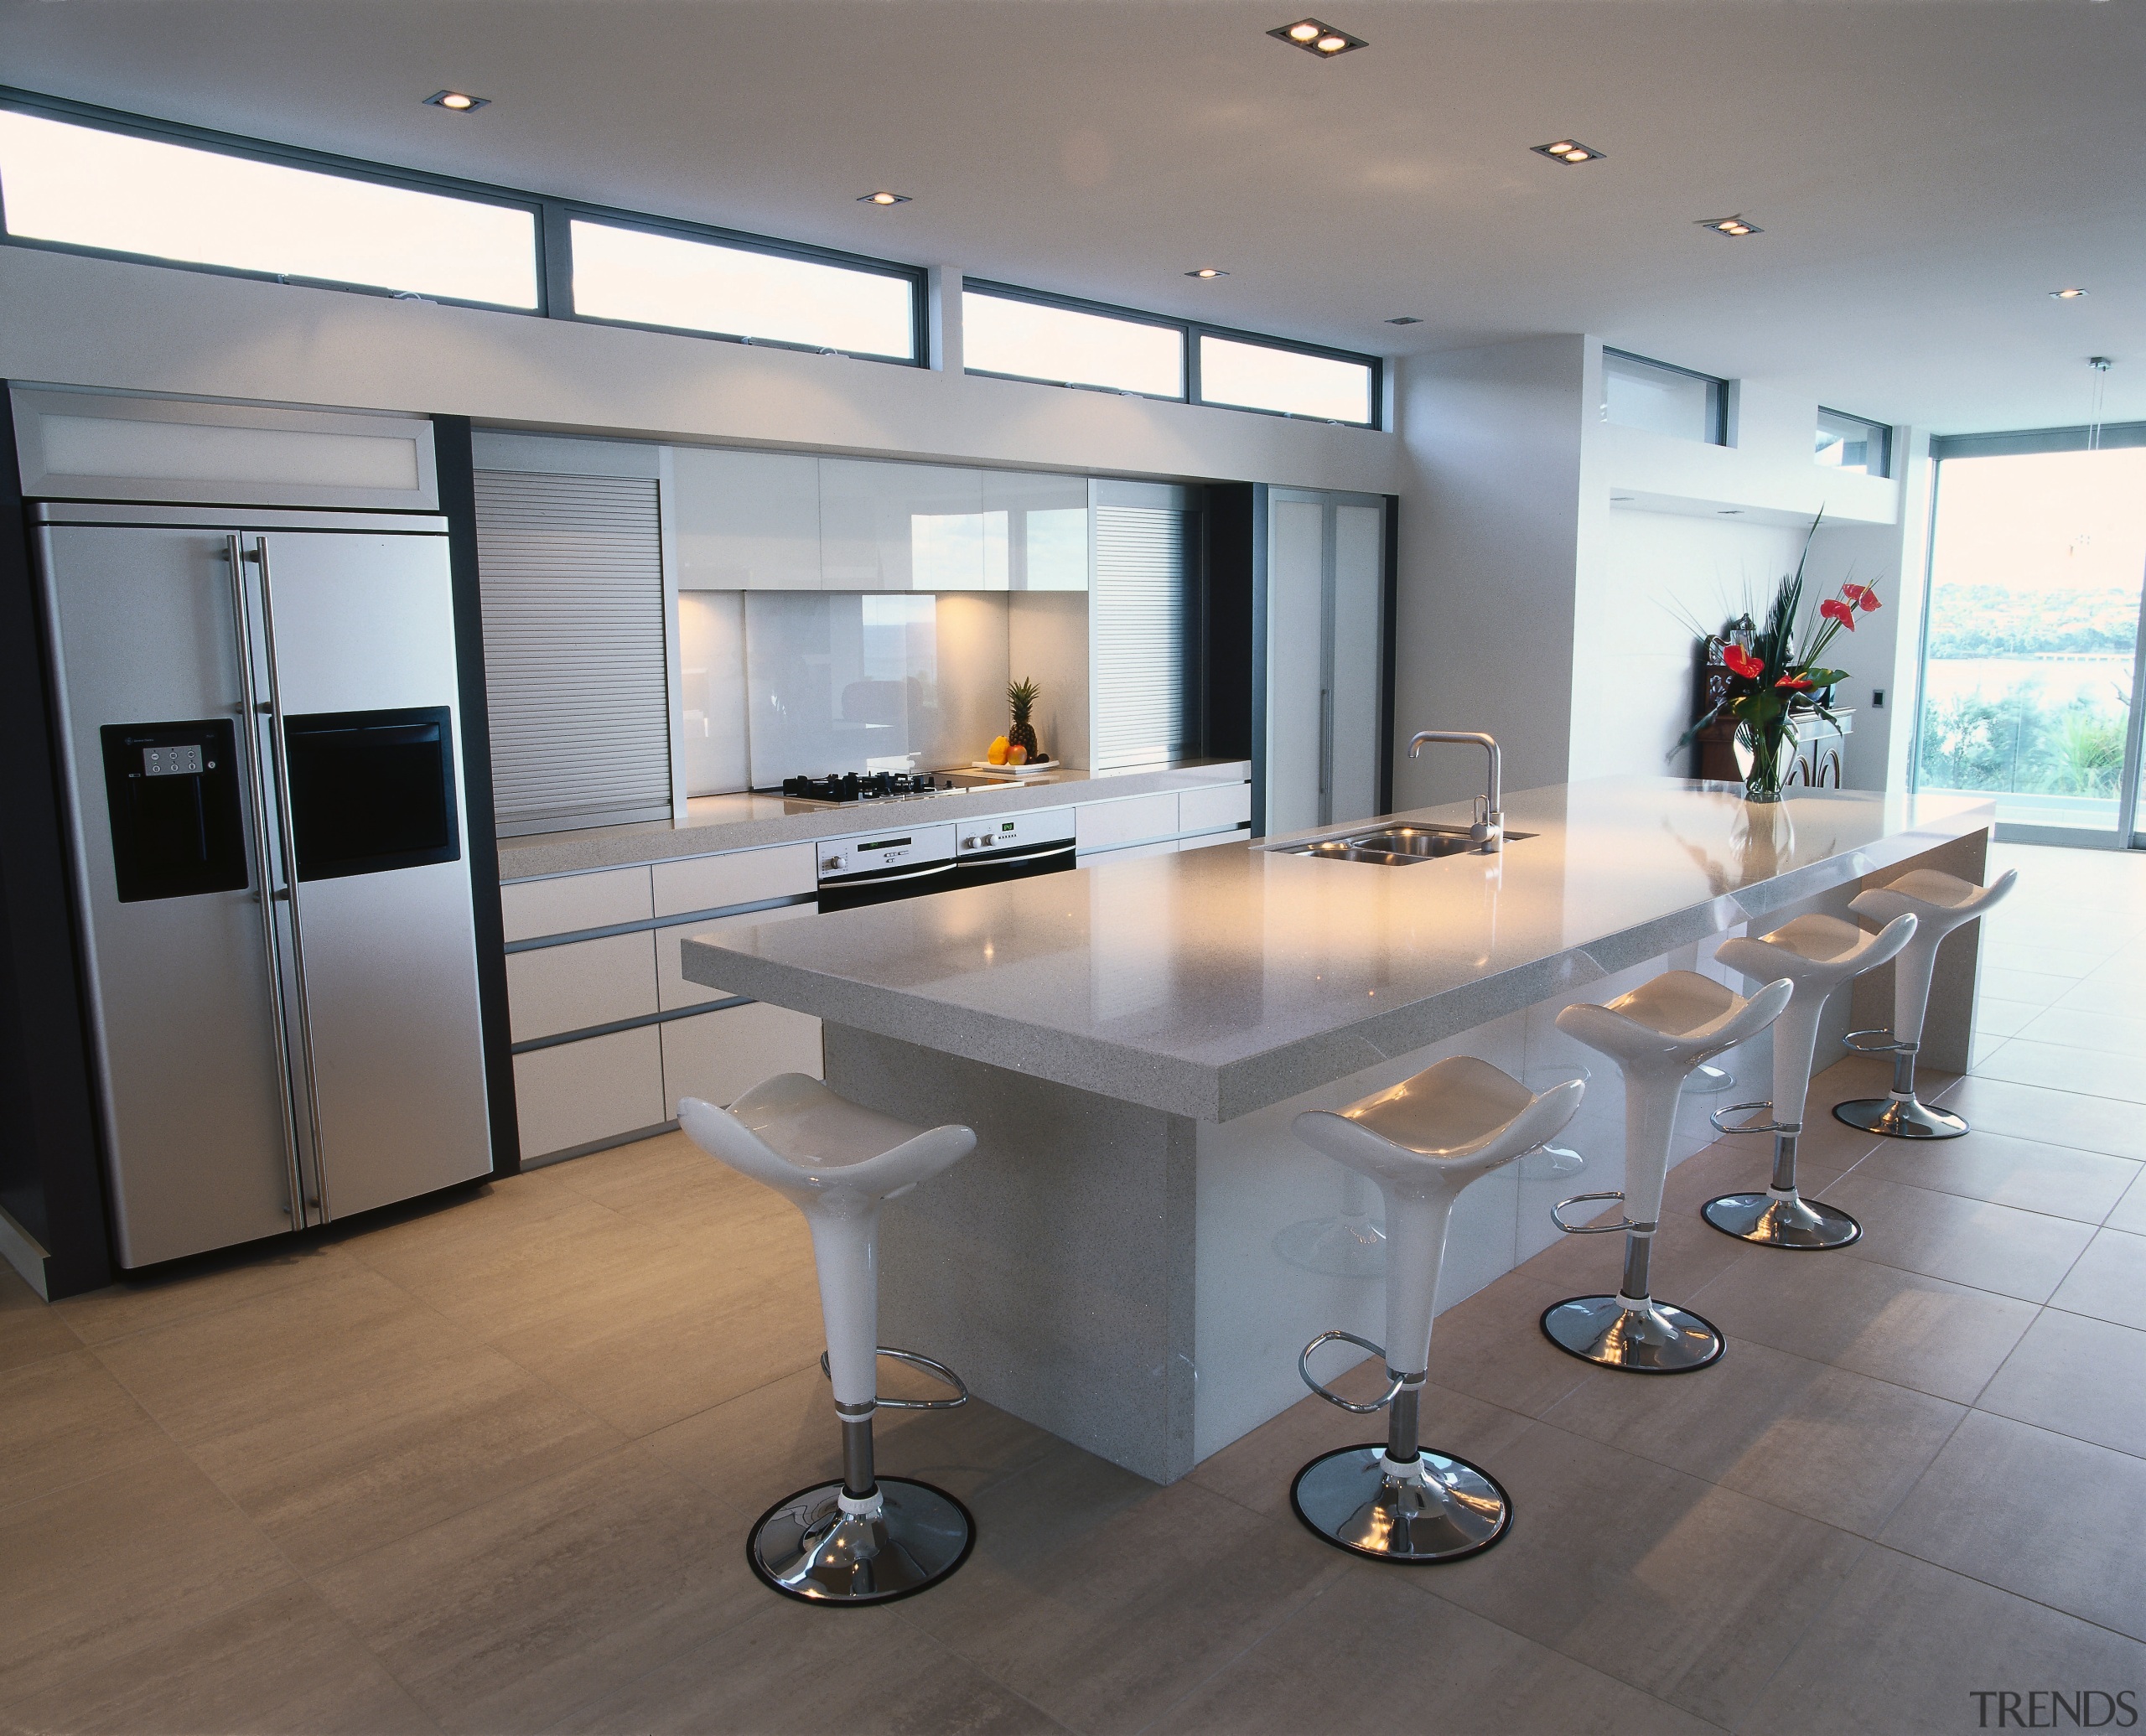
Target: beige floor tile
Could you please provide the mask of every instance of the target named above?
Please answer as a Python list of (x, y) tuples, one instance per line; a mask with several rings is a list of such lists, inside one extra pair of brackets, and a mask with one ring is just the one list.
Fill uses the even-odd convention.
[(28, 1731), (130, 1736), (143, 1732), (347, 1733), (347, 1736), (417, 1736), (438, 1728), (310, 1587), (293, 1583), (12, 1707), (6, 1716)]
[(2146, 1121), (2133, 1106), (2116, 1101), (1993, 1079), (1970, 1077), (1955, 1082), (1926, 1100), (1964, 1117), (1972, 1128), (2133, 1159), (2146, 1159)]
[(899, 1617), (894, 1608), (816, 1610), (769, 1593), (759, 1614), (574, 1712), (552, 1728), (643, 1736), (645, 1733), (738, 1733), (742, 1736), (827, 1736), (829, 1732), (943, 1733), (951, 1736), (1059, 1732), (1062, 1727)]
[(53, 1308), (90, 1345), (96, 1345), (131, 1333), (219, 1310), (267, 1294), (293, 1288), (340, 1274), (349, 1263), (340, 1248), (331, 1243), (280, 1238), (272, 1243), (241, 1250), (174, 1274), (148, 1279), (127, 1279), (103, 1289), (60, 1301)]
[(322, 1594), (445, 1730), (489, 1732), (537, 1728), (749, 1619), (767, 1595), (744, 1564), (740, 1516), (635, 1446), (515, 1492), (314, 1576)]
[(1848, 1533), (1543, 1423), (1501, 1455), (1498, 1474), (1515, 1503), (1511, 1535), (1486, 1553), (1413, 1578), (1423, 1588), (1714, 1723), (1728, 1723), (1751, 1702), (1866, 1543)]
[(2036, 1314), (2035, 1304), (1840, 1254), (1783, 1254), (1740, 1265), (1698, 1293), (1691, 1303), (1735, 1341), (1747, 1340), (1962, 1403), (1970, 1402), (2020, 1339)]
[(2053, 1307), (2146, 1330), (2146, 1236), (2104, 1227), (2097, 1235), (2050, 1300)]
[(2022, 1036), (2005, 1040), (1985, 1060), (1978, 1062), (1974, 1070), (1978, 1075), (2138, 1104), (2146, 1102), (2146, 1051), (2122, 1055), (2104, 1051), (2086, 1051), (2060, 1043), (2035, 1040)]
[(1979, 1034), (1998, 1037), (2009, 1037), (2020, 1034), (2037, 1020), (2047, 1015), (2049, 1010), (2035, 1003), (2008, 1001), (1985, 994), (1978, 996), (1974, 1027)]
[[(841, 1438), (827, 1383), (815, 1365), (657, 1431), (645, 1438), (647, 1448), (740, 1511), (758, 1515), (791, 1492), (841, 1474)], [(879, 1473), (933, 1483), (966, 1500), (1048, 1452), (1056, 1443), (1045, 1431), (973, 1398), (969, 1404), (948, 1412), (904, 1412), (882, 1408), (874, 1417), (875, 1459)], [(938, 1396), (925, 1380), (882, 1363), (882, 1396), (927, 1398)]]
[(2129, 1018), (2146, 1017), (2146, 977), (2128, 961), (2107, 966), (2080, 982), (2060, 998), (2066, 1010), (2113, 1013)]
[(1854, 1174), (2098, 1225), (2113, 1210), (2126, 1189), (2146, 1168), (2133, 1160), (2008, 1137), (1978, 1129), (1959, 1138), (1931, 1142), (1884, 1140), (1857, 1166)]
[(1865, 1176), (1859, 1169), (1827, 1189), (1827, 1200), (1863, 1224), (1863, 1236), (1839, 1252), (1843, 1257), (1873, 1262), (2036, 1303), (2047, 1300), (2096, 1233), (2089, 1224)]
[(95, 1353), (227, 1494), (307, 1573), (433, 1523), (464, 1509), (618, 1447), (622, 1437), (505, 1356), (466, 1336), (379, 1275), (351, 1260), (337, 1277), (114, 1340)]
[[(1999, 1704), (1986, 1702), (1988, 1723), (1982, 1723), (1972, 1691), (2060, 1687), (2069, 1694), (2097, 1685), (2106, 1691), (2146, 1682), (2146, 1647), (2106, 1630), (1894, 1551), (1880, 1548), (1868, 1551), (1739, 1728), (1739, 1736), (1942, 1736), (1997, 1725)], [(2042, 1728), (2054, 1728), (2055, 1710), (2045, 1700), (2039, 1709)], [(2113, 1726), (2115, 1709), (2097, 1702), (2096, 1713)], [(2014, 1713), (2013, 1728), (2024, 1723), (2024, 1701)]]
[(2108, 1216), (2104, 1227), (2132, 1234), (2146, 1236), (2146, 1171), (2143, 1171), (2140, 1178), (2135, 1181)]
[(1560, 1736), (1701, 1736), (1716, 1727), (1420, 1589), (1418, 1574), (1365, 1565), (1349, 1572), (1259, 1643), (1183, 1700), (1153, 1728), (1160, 1736), (1390, 1736), (1392, 1732), (1420, 1729), (1447, 1736), (1513, 1736), (1513, 1733), (1560, 1733)]
[(1537, 1280), (1532, 1259), (1438, 1316), (1434, 1326), (1429, 1373), (1437, 1385), (1506, 1409), (1537, 1416), (1585, 1378), (1589, 1366), (1552, 1345), (1540, 1329), (1540, 1317), (1549, 1308), (1577, 1292)]
[(2014, 1034), (2040, 1043), (2133, 1059), (2146, 1053), (2146, 1017), (2076, 1010), (2061, 1004), (2040, 1011)]
[[(1764, 1172), (1754, 1181), (1749, 1165), (1718, 1164), (1711, 1183), (1697, 1175), (1677, 1199), (1666, 1190), (1661, 1218), (1651, 1257), (1651, 1285), (1656, 1295), (1679, 1303), (1746, 1258), (1764, 1257), (1766, 1253), (1711, 1227), (1699, 1214), (1704, 1201), (1724, 1193), (1764, 1187)], [(1530, 1278), (1558, 1291), (1560, 1296), (1608, 1293), (1619, 1288), (1626, 1244), (1622, 1234), (1564, 1236), (1527, 1262), (1524, 1268)], [(1604, 1219), (1614, 1222), (1623, 1208), (1613, 1203)], [(1677, 1167), (1680, 1171), (1703, 1161), (1703, 1153)]]
[(2049, 1007), (2078, 984), (2079, 979), (2071, 976), (1985, 965), (1978, 972), (1978, 988), (1981, 993), (2007, 1000)]
[(0, 1370), (17, 1367), (49, 1357), (67, 1355), (79, 1349), (82, 1341), (71, 1329), (65, 1315), (46, 1303), (4, 1262), (0, 1262)]
[(1881, 1535), (1884, 1544), (2138, 1639), (2146, 1639), (2146, 1554), (2137, 1544), (2146, 1531), (2146, 1460), (1979, 1411), (1967, 1417)]
[(79, 1350), (0, 1372), (0, 1507), (41, 1497), (68, 1485), (168, 1459), (171, 1441), (90, 1353)]
[(1346, 1558), (1288, 1519), (1263, 1518), (1188, 1480), (1162, 1490), (1066, 1445), (984, 1493), (973, 1505), (978, 1539), (969, 1563), (941, 1587), (900, 1605), (902, 1617), (1072, 1729), (1085, 1733), (1133, 1732), (1253, 1643), (1347, 1565)]
[(5, 1706), (125, 1658), (296, 1578), (288, 1562), (179, 1450), (169, 1445), (160, 1456), (0, 1509), (0, 1703)]
[[(1355, 1416), (1309, 1394), (1297, 1405), (1201, 1462), (1191, 1474), (1191, 1479), (1251, 1510), (1271, 1516), (1289, 1516), (1290, 1488), (1297, 1474), (1312, 1459), (1343, 1447), (1386, 1439), (1387, 1415)], [(1420, 1394), (1419, 1439), (1425, 1446), (1474, 1461), (1495, 1474), (1501, 1453), (1532, 1426), (1530, 1418), (1430, 1383)], [(1331, 1384), (1345, 1396), (1361, 1403), (1376, 1398), (1384, 1389), (1382, 1372), (1374, 1358)], [(1438, 1340), (1434, 1334), (1433, 1356), (1438, 1358)]]
[(682, 1132), (672, 1132), (594, 1153), (542, 1171), (597, 1204), (682, 1234), (709, 1227), (723, 1230), (759, 1219), (795, 1214), (796, 1208), (770, 1188), (742, 1175), (700, 1150)]
[(502, 1334), (495, 1341), (505, 1353), (614, 1426), (636, 1438), (813, 1365), (826, 1346), (808, 1233), (801, 1216), (793, 1211), (732, 1234), (723, 1245), (651, 1249), (635, 1288), (600, 1308), (587, 1308)]
[(2146, 1459), (2146, 1331), (2050, 1308), (2043, 1312), (1977, 1402), (1977, 1407)]
[(1961, 1406), (1898, 1386), (1796, 1357), (1755, 1342), (1739, 1340), (1713, 1367), (1687, 1378), (1649, 1381), (1609, 1371), (1597, 1371), (1545, 1415), (1550, 1423), (1848, 1530), (1873, 1536), (1936, 1456), (1966, 1412)]
[(2107, 951), (2081, 946), (2079, 929), (2069, 925), (2047, 944), (2031, 933), (2019, 930), (1999, 920), (1981, 949), (1980, 961), (1983, 968), (2015, 969), (2080, 979), (2093, 973), (2108, 961)]

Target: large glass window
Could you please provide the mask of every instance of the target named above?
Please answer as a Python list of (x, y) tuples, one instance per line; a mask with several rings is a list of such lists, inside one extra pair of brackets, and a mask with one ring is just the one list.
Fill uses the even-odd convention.
[(1603, 351), (1601, 419), (1606, 422), (1715, 444), (1726, 444), (1726, 381), (1607, 348)]
[(740, 247), (684, 236), (575, 219), (571, 221), (573, 310), (583, 317), (770, 341), (905, 360), (916, 359), (915, 283), (913, 277)]
[(2120, 827), (2146, 552), (2146, 448), (2050, 451), (1944, 458), (1939, 466), (1916, 770), (1918, 788), (1995, 793), (2000, 823), (2107, 835)]
[(1820, 465), (1882, 478), (1889, 475), (1890, 427), (1821, 407), (1817, 412), (1814, 449), (1815, 462)]
[(80, 125), (18, 111), (0, 110), (0, 190), (9, 236), (220, 268), (528, 309), (539, 306), (536, 218), (532, 210), (457, 197)]
[(1249, 408), (1367, 425), (1373, 421), (1374, 368), (1368, 362), (1340, 359), (1204, 334), (1200, 336), (1200, 398), (1204, 402)]
[(1177, 327), (968, 289), (962, 296), (963, 360), (966, 370), (1058, 383), (1096, 386), (1162, 397), (1184, 397), (1184, 333)]

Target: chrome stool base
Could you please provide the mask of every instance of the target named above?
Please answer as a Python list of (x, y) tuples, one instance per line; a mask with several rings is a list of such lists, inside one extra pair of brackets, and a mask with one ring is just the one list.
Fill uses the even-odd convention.
[(1863, 1226), (1848, 1214), (1794, 1194), (1784, 1199), (1768, 1191), (1718, 1196), (1702, 1207), (1702, 1216), (1713, 1227), (1727, 1235), (1760, 1246), (1808, 1251), (1822, 1251), (1848, 1246), (1860, 1238)]
[(1291, 1507), (1309, 1531), (1335, 1547), (1370, 1559), (1408, 1564), (1429, 1564), (1462, 1559), (1489, 1549), (1503, 1538), (1511, 1525), (1511, 1503), (1505, 1490), (1488, 1473), (1466, 1460), (1420, 1448), (1413, 1477), (1391, 1474), (1386, 1443), (1369, 1443), (1332, 1451), (1304, 1465), (1291, 1485)]
[(803, 1602), (837, 1606), (885, 1603), (911, 1595), (948, 1577), (967, 1559), (974, 1542), (973, 1520), (959, 1500), (936, 1487), (904, 1479), (878, 1479), (882, 1509), (875, 1515), (847, 1515), (838, 1503), (845, 1485), (838, 1479), (788, 1495), (762, 1516), (749, 1532), (745, 1552), (753, 1573), (769, 1588)]
[(1837, 1120), (1862, 1131), (1885, 1137), (1911, 1140), (1938, 1140), (1961, 1137), (1969, 1131), (1968, 1124), (1957, 1114), (1923, 1106), (1913, 1095), (1853, 1100), (1834, 1105), (1832, 1112)]
[(1600, 1295), (1567, 1299), (1551, 1307), (1541, 1316), (1541, 1329), (1552, 1343), (1575, 1357), (1604, 1367), (1644, 1374), (1677, 1374), (1704, 1369), (1720, 1359), (1725, 1345), (1722, 1333), (1710, 1323), (1689, 1310), (1653, 1300), (1635, 1308), (1616, 1295)]

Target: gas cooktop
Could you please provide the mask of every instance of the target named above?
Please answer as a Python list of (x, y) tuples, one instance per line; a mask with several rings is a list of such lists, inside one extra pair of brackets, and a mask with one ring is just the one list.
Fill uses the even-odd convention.
[(926, 772), (905, 773), (880, 772), (861, 774), (853, 773), (822, 777), (795, 777), (785, 779), (780, 792), (786, 800), (817, 806), (836, 807), (865, 802), (912, 800), (951, 792), (957, 787), (953, 780)]

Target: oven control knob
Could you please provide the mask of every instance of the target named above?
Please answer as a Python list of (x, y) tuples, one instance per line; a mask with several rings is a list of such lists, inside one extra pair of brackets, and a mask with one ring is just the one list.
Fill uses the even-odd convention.
[(824, 859), (821, 864), (822, 872), (841, 872), (846, 866), (846, 858), (839, 855), (835, 855)]
[(968, 837), (962, 840), (962, 847), (972, 850), (981, 848), (984, 841), (979, 837)]

